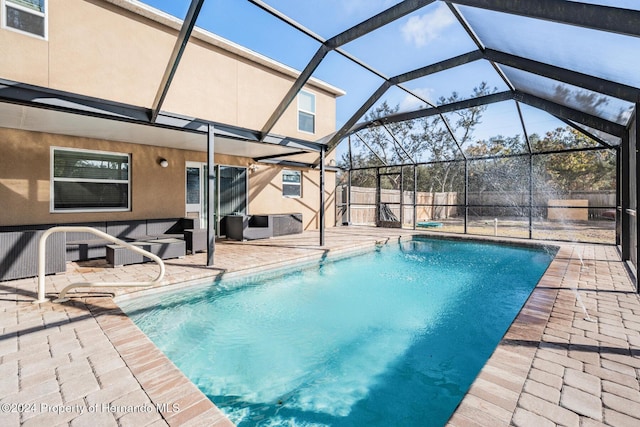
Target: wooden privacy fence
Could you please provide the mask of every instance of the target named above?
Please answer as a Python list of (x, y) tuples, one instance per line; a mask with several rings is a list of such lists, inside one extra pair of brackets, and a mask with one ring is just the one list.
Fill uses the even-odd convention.
[[(418, 221), (456, 217), (458, 213), (458, 206), (445, 206), (457, 204), (457, 192), (416, 192), (416, 217)], [(376, 189), (364, 187), (351, 187), (351, 224), (376, 224)], [(383, 189), (380, 194), (381, 202), (386, 204), (397, 218), (400, 219), (400, 191)], [(402, 201), (404, 205), (403, 214), (403, 223), (408, 224), (413, 224), (413, 215), (414, 193), (410, 191), (404, 191)], [(346, 222), (347, 187), (341, 186), (336, 189), (336, 199), (340, 202), (336, 205), (338, 210), (337, 221)]]
[[(484, 191), (482, 192), (468, 192), (467, 197), (471, 216), (504, 217), (529, 216), (529, 193), (508, 191)], [(602, 217), (603, 212), (616, 206), (616, 196), (614, 191), (582, 191), (566, 192), (538, 191), (533, 193), (532, 202), (535, 207), (533, 215), (537, 217), (546, 217), (548, 212), (548, 204), (550, 200), (588, 200), (588, 215), (589, 219)], [(459, 206), (445, 206), (463, 204), (462, 193), (454, 192), (416, 192), (416, 217), (418, 221), (452, 218), (464, 214), (464, 210)], [(351, 224), (376, 224), (376, 189), (368, 187), (351, 187)], [(400, 218), (400, 191), (384, 189), (380, 193), (381, 203), (386, 203), (396, 217)], [(346, 223), (347, 186), (338, 186), (336, 190), (337, 210), (336, 221)], [(403, 191), (403, 223), (413, 224), (413, 191)]]
[[(529, 192), (499, 191), (484, 191), (482, 192), (469, 192), (467, 196), (471, 211), (474, 216), (512, 217), (517, 216), (528, 216), (529, 198)], [(537, 191), (532, 194), (533, 215), (537, 217), (548, 217), (548, 206), (556, 204), (563, 205), (562, 200), (587, 200), (588, 218), (596, 218), (601, 217), (603, 212), (616, 206), (616, 198), (615, 191), (576, 191), (568, 192), (546, 191)], [(574, 203), (567, 202), (566, 206)]]

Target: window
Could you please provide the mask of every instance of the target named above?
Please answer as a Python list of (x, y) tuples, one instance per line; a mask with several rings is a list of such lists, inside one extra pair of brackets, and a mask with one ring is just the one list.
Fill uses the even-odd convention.
[(4, 10), (4, 26), (10, 28), (41, 37), (46, 38), (46, 0), (3, 0)]
[(130, 209), (130, 156), (126, 154), (79, 150), (52, 148), (52, 197), (51, 204), (53, 212), (78, 211), (125, 211)]
[(315, 133), (315, 95), (305, 91), (300, 91), (298, 95), (298, 130), (304, 132)]
[(301, 197), (301, 171), (284, 170), (282, 174), (282, 179), (283, 183), (282, 187), (283, 197)]

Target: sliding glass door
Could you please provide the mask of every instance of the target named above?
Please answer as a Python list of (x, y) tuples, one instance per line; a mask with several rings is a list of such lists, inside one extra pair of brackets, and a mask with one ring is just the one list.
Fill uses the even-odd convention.
[(218, 166), (218, 174), (219, 178), (218, 185), (218, 217), (220, 218), (230, 214), (247, 214), (247, 194), (248, 190), (247, 183), (247, 168), (227, 166)]
[[(242, 167), (215, 165), (213, 172), (214, 181), (216, 187), (214, 191), (215, 196), (214, 205), (216, 222), (215, 226), (216, 232), (220, 236), (220, 220), (226, 215), (236, 213), (247, 214), (247, 200), (248, 188), (247, 169)], [(191, 162), (186, 162), (186, 217), (199, 218), (202, 227), (206, 227), (207, 199), (207, 163)]]

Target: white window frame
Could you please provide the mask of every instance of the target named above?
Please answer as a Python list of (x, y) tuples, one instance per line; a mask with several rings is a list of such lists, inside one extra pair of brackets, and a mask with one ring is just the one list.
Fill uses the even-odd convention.
[[(131, 153), (112, 152), (95, 150), (80, 149), (68, 147), (56, 147), (52, 146), (50, 150), (50, 213), (62, 213), (117, 212), (127, 212), (131, 211), (131, 180), (132, 170)], [(64, 151), (81, 152), (94, 154), (116, 155), (128, 157), (128, 171), (126, 180), (93, 179), (89, 178), (84, 179), (66, 178), (54, 177), (54, 157), (56, 151)], [(75, 209), (71, 208), (59, 209), (55, 209), (55, 193), (54, 186), (55, 182), (87, 182), (127, 184), (127, 207), (121, 208), (81, 208)]]
[[(2, 28), (22, 34), (37, 38), (43, 40), (48, 40), (48, 0), (44, 0), (44, 12), (40, 12), (21, 5), (11, 0), (1, 0), (1, 10), (0, 14), (2, 18)], [(42, 17), (44, 20), (44, 35), (41, 35), (26, 31), (21, 30), (7, 25), (7, 15), (6, 8), (8, 3), (10, 7), (30, 14)]]
[[(282, 197), (287, 198), (302, 198), (302, 184), (303, 176), (302, 171), (298, 170), (287, 169), (283, 169), (281, 174), (282, 184)], [(298, 174), (300, 178), (300, 182), (297, 183), (293, 182), (285, 182), (284, 177), (285, 173), (290, 173), (292, 172)], [(297, 195), (284, 195), (284, 185), (298, 186), (299, 190)]]
[[(316, 118), (316, 95), (310, 91), (304, 90), (300, 90), (299, 94), (303, 93), (312, 97), (313, 107), (313, 111), (311, 111), (301, 108), (300, 101), (300, 96), (298, 96), (297, 126), (298, 131), (304, 133), (311, 134), (315, 134), (317, 125)], [(313, 131), (311, 132), (307, 130), (301, 129), (300, 118), (300, 113), (310, 114), (313, 118)]]

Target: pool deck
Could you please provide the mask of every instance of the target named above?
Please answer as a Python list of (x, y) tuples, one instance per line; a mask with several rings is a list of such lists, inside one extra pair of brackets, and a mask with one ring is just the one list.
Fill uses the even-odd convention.
[[(614, 246), (546, 242), (560, 247), (559, 253), (448, 423), (452, 426), (640, 426), (640, 301)], [(67, 304), (32, 304), (36, 296), (36, 279), (0, 282), (0, 426), (209, 426), (220, 427), (233, 425), (148, 339), (115, 305), (113, 297), (128, 298), (142, 289), (80, 289)], [(364, 227), (343, 227), (327, 230), (325, 247), (319, 247), (317, 231), (252, 242), (218, 242), (214, 267), (206, 268), (204, 253), (167, 262), (166, 284), (266, 270), (273, 267), (310, 262), (416, 234), (444, 235), (435, 231), (418, 231)], [(152, 263), (113, 268), (102, 260), (67, 264), (67, 273), (47, 277), (47, 294), (53, 297), (65, 286), (78, 281), (149, 280), (157, 276), (157, 267)]]

